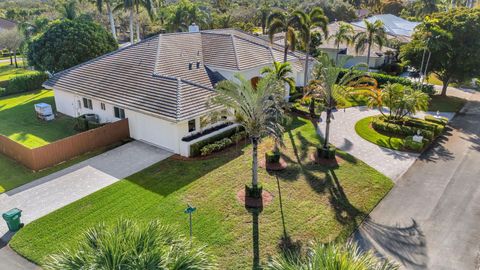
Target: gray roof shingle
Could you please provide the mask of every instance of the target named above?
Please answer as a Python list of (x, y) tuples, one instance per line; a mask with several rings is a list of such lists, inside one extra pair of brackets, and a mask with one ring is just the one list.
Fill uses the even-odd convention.
[[(283, 60), (282, 47), (277, 45), (270, 46), (269, 42), (236, 30), (226, 29), (204, 31), (193, 33), (182, 33), (162, 34), (102, 56), (56, 74), (44, 84), (45, 87), (72, 92), (80, 95), (97, 99), (122, 107), (151, 114), (173, 122), (185, 120), (202, 114), (212, 109), (206, 105), (208, 100), (215, 93), (213, 87), (218, 81), (218, 76), (212, 78), (212, 72), (207, 67), (239, 71), (265, 65), (271, 64), (274, 60), (279, 61)], [(289, 60), (297, 60), (297, 66), (301, 66), (299, 54), (289, 53)]]

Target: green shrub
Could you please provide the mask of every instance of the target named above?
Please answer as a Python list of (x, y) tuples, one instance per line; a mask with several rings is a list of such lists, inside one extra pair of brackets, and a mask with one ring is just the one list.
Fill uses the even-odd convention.
[(435, 85), (427, 84), (417, 83), (419, 82), (415, 83), (413, 83), (413, 89), (422, 91), (424, 93), (430, 95), (434, 95), (436, 92), (434, 86)]
[(303, 97), (303, 93), (301, 92), (297, 92), (292, 94), (291, 94), (289, 98), (289, 102), (294, 102), (302, 98)]
[(440, 125), (445, 126), (448, 122), (448, 118), (444, 117), (438, 117), (438, 118), (431, 115), (426, 115), (424, 119), (429, 122), (431, 122)]
[[(395, 76), (382, 74), (380, 73), (369, 72), (368, 75), (369, 76), (377, 80), (379, 88), (388, 82), (392, 83), (399, 83), (403, 85), (409, 86), (413, 86), (413, 82), (410, 80), (406, 78)], [(339, 76), (340, 79), (347, 72), (350, 70), (344, 68)], [(360, 71), (356, 72), (356, 73), (360, 74), (361, 72)]]
[(420, 152), (428, 142), (429, 141), (424, 139), (423, 142), (417, 142), (413, 140), (413, 136), (409, 136), (404, 139), (404, 148), (418, 152)]
[(234, 143), (232, 141), (230, 138), (224, 138), (211, 144), (206, 145), (203, 147), (202, 147), (200, 151), (202, 156), (205, 156), (210, 154), (224, 149)]
[(204, 140), (194, 143), (190, 145), (190, 156), (193, 157), (201, 155), (201, 148), (208, 144), (211, 144), (215, 142), (224, 138), (233, 136), (233, 135), (242, 131), (243, 131), (243, 127), (236, 127), (216, 135), (208, 138)]
[(241, 131), (239, 132), (234, 134), (230, 137), (233, 142), (236, 143), (240, 142), (242, 140), (247, 137), (247, 135), (246, 131)]
[(443, 132), (444, 126), (439, 124), (416, 118), (407, 118), (405, 122), (404, 121), (404, 125), (418, 128), (431, 131), (434, 133), (434, 136), (437, 136)]
[(17, 76), (8, 81), (8, 83), (5, 88), (3, 95), (8, 95), (41, 89), (44, 82), (48, 79), (48, 74), (41, 72), (37, 72), (32, 74), (22, 75)]
[(324, 150), (323, 146), (317, 147), (317, 156), (320, 158), (330, 159), (334, 159), (335, 158), (336, 150), (335, 146), (331, 144), (329, 144), (326, 150), (325, 148)]
[(433, 131), (411, 126), (403, 125), (396, 123), (387, 122), (382, 119), (382, 117), (376, 117), (372, 122), (372, 126), (376, 131), (386, 133), (393, 135), (404, 136), (412, 136), (417, 134), (417, 131), (420, 131), (420, 135), (429, 140), (433, 140), (434, 136), (434, 132)]
[(278, 152), (273, 151), (269, 151), (265, 153), (266, 164), (267, 163), (278, 163), (280, 160), (280, 153)]
[(7, 94), (5, 94), (6, 90), (6, 89), (2, 87), (0, 87), (0, 96), (3, 96)]

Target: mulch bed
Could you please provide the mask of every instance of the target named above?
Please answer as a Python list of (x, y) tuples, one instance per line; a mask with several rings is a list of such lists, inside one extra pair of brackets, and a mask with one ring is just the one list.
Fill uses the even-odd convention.
[(259, 166), (262, 168), (264, 168), (269, 171), (279, 171), (283, 170), (287, 168), (287, 162), (281, 157), (278, 163), (267, 163), (265, 158), (261, 159), (259, 162)]
[(273, 198), (273, 194), (268, 191), (263, 190), (262, 194), (262, 198), (255, 199), (255, 198), (246, 197), (245, 192), (245, 188), (242, 188), (242, 189), (238, 191), (236, 196), (238, 201), (243, 205), (246, 207), (261, 208), (268, 205), (272, 202)]
[(317, 154), (317, 150), (309, 155), (310, 161), (311, 159), (314, 163), (330, 167), (337, 166), (345, 161), (344, 159), (336, 155), (334, 159), (331, 159), (319, 158)]

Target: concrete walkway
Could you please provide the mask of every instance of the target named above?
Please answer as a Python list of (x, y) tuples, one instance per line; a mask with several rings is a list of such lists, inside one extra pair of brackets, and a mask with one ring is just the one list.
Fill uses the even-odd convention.
[[(148, 167), (172, 155), (172, 153), (146, 144), (138, 141), (134, 141), (62, 170), (2, 194), (0, 194), (0, 214), (12, 208), (18, 208), (23, 211), (21, 219), (23, 223), (27, 224), (64, 206), (84, 197)], [(1, 219), (0, 227), (0, 259), (5, 256), (5, 244), (11, 239), (11, 234), (7, 233), (8, 229), (5, 223)], [(3, 258), (0, 262), (0, 268), (5, 267)], [(21, 268), (9, 268), (12, 269), (23, 269)]]
[[(334, 117), (330, 125), (330, 142), (339, 148), (349, 153), (358, 158), (372, 167), (390, 178), (394, 181), (406, 171), (413, 163), (420, 154), (403, 152), (381, 147), (365, 140), (358, 135), (355, 130), (355, 124), (360, 120), (367, 117), (379, 114), (378, 110), (369, 109), (366, 107), (354, 107), (340, 110), (333, 113)], [(324, 119), (325, 115), (323, 113), (318, 126), (319, 128), (318, 132), (322, 136), (325, 129), (325, 123)], [(441, 113), (439, 114), (450, 119), (453, 117), (454, 113)], [(426, 113), (419, 113), (416, 117), (423, 117)], [(437, 114), (432, 112), (426, 112), (429, 114)]]
[(383, 257), (388, 257), (396, 261), (405, 269), (424, 269), (447, 270), (456, 269), (475, 270), (480, 269), (480, 124), (480, 93), (475, 93), (459, 115), (454, 118), (450, 125), (452, 129), (439, 139), (429, 150), (422, 154), (409, 170), (398, 180), (395, 186), (387, 196), (374, 210), (355, 234), (355, 239), (364, 250), (373, 250)]

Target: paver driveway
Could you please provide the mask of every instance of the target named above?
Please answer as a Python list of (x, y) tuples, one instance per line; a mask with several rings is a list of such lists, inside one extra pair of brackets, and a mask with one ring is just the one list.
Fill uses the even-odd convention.
[(374, 210), (356, 233), (355, 238), (363, 249), (372, 249), (382, 255), (397, 260), (405, 269), (468, 270), (480, 270), (480, 114), (480, 93), (476, 93), (464, 109), (465, 113), (457, 115), (451, 123), (452, 130), (439, 140), (415, 162), (413, 166), (398, 180), (395, 186), (387, 196)]
[[(170, 156), (172, 153), (146, 144), (138, 141), (134, 141), (116, 148), (60, 171), (4, 193), (0, 195), (0, 214), (12, 208), (16, 207), (23, 210), (21, 221), (26, 224), (88, 195), (150, 166)], [(6, 224), (2, 221), (0, 224), (0, 237), (8, 231)]]

